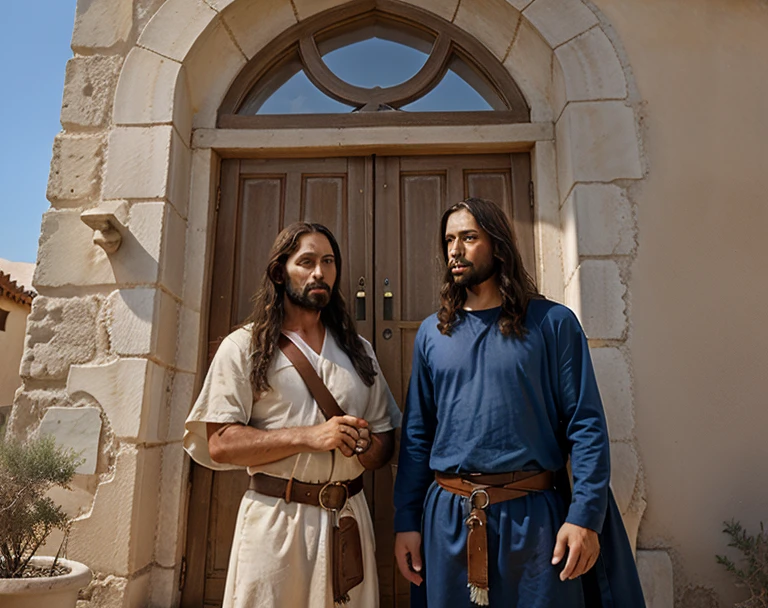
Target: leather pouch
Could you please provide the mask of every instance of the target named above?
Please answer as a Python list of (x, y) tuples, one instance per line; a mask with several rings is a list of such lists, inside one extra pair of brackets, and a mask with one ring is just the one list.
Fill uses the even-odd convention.
[(364, 577), (362, 549), (358, 524), (354, 517), (344, 516), (339, 519), (339, 527), (331, 527), (332, 544), (333, 592), (335, 605), (343, 605), (349, 601), (349, 590), (360, 584)]

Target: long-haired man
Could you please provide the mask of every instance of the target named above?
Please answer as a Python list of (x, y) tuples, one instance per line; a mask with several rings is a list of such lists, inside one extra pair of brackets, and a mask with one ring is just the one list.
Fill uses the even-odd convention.
[[(399, 424), (399, 411), (379, 369), (371, 346), (358, 335), (340, 290), (341, 258), (338, 244), (329, 230), (320, 224), (295, 223), (281, 232), (272, 246), (267, 268), (248, 323), (225, 338), (213, 359), (202, 390), (186, 422), (185, 448), (199, 464), (221, 470), (246, 467), (251, 477), (250, 489), (241, 500), (224, 595), (224, 608), (330, 608), (335, 601), (356, 608), (377, 607), (378, 591), (372, 524), (362, 491), (362, 471), (381, 467), (392, 457), (394, 428)], [(332, 535), (351, 516), (359, 527), (363, 581), (341, 595), (336, 594)], [(282, 333), (307, 359), (345, 414), (325, 419), (303, 379), (278, 345)]]
[[(628, 539), (610, 489), (609, 445), (606, 423), (584, 333), (571, 310), (542, 298), (523, 266), (512, 228), (499, 206), (472, 197), (446, 210), (440, 227), (446, 270), (439, 312), (424, 321), (416, 337), (395, 491), (395, 553), (402, 574), (413, 583), (412, 604), (456, 608), (474, 605), (514, 608), (639, 608), (645, 605)], [(573, 481), (572, 493), (565, 464), (570, 458)]]

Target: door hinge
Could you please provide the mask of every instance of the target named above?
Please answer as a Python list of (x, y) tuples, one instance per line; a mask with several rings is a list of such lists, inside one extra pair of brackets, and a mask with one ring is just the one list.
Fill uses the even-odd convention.
[(534, 185), (532, 181), (529, 181), (528, 189), (529, 199), (530, 208), (533, 209), (534, 207)]
[(217, 188), (216, 200), (216, 204), (215, 211), (218, 212), (220, 207), (221, 201), (222, 192), (221, 187)]
[(179, 580), (179, 587), (178, 587), (180, 591), (184, 589), (185, 584), (186, 580), (187, 562), (185, 557), (182, 557), (180, 569)]

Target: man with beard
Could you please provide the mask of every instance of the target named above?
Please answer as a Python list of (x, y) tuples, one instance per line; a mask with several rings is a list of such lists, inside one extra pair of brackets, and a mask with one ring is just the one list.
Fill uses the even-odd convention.
[[(412, 374), (407, 398), (395, 492), (395, 553), (400, 570), (412, 584), (412, 606), (451, 607), (488, 606), (515, 608), (640, 608), (645, 605), (629, 542), (610, 488), (609, 443), (606, 424), (585, 335), (572, 311), (541, 296), (524, 268), (512, 228), (501, 210), (491, 202), (470, 198), (449, 208), (443, 216), (440, 233), (447, 270), (438, 313), (423, 321), (415, 340)], [(570, 457), (573, 482), (572, 492), (566, 465)]]
[[(339, 288), (341, 264), (340, 250), (330, 230), (318, 224), (296, 223), (281, 231), (272, 247), (266, 272), (248, 323), (224, 339), (211, 364), (202, 390), (186, 422), (184, 447), (199, 464), (219, 470), (247, 467), (252, 482), (241, 502), (231, 554), (223, 604), (225, 608), (324, 608), (346, 603), (352, 608), (367, 608), (379, 605), (372, 522), (363, 496), (361, 475), (365, 469), (377, 469), (391, 460), (394, 430), (399, 424), (399, 412), (369, 344), (358, 335)], [(336, 575), (337, 557), (331, 546), (335, 533), (355, 521), (359, 530), (363, 581), (339, 593)], [(295, 354), (288, 359), (289, 348), (298, 348), (340, 406), (343, 415), (325, 418), (319, 406), (319, 390), (309, 391)]]

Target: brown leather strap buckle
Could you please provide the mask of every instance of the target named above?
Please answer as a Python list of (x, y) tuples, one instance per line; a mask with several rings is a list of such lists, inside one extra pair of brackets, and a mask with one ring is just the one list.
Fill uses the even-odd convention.
[[(318, 494), (318, 500), (319, 506), (326, 510), (333, 512), (337, 512), (343, 510), (347, 503), (350, 497), (349, 490), (347, 483), (339, 481), (333, 481), (325, 484), (320, 490)], [(339, 504), (339, 494), (333, 490), (336, 488), (343, 488), (343, 501), (338, 507), (333, 504)]]
[[(469, 503), (471, 509), (480, 509), (485, 510), (490, 504), (491, 500), (489, 495), (485, 488), (475, 488), (471, 493), (469, 497)], [(484, 499), (484, 503), (481, 505), (476, 504), (476, 498), (481, 495)]]

